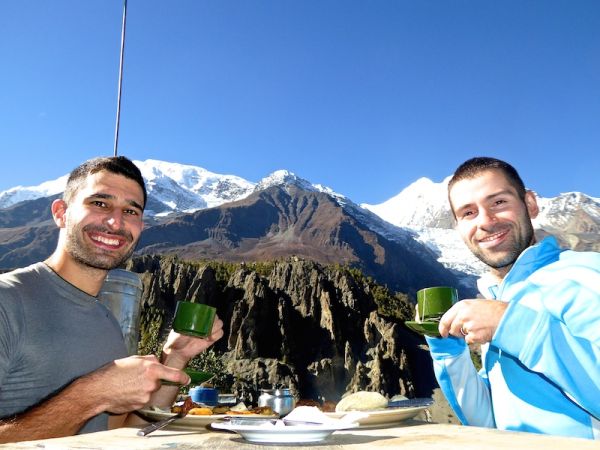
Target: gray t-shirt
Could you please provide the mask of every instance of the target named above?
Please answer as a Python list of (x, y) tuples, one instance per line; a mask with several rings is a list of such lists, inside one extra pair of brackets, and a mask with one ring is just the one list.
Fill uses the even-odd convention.
[[(0, 418), (7, 418), (23, 411), (63, 388), (73, 380), (127, 354), (119, 325), (110, 311), (95, 298), (83, 292), (60, 277), (44, 263), (37, 263), (28, 267), (0, 275)], [(108, 414), (100, 414), (87, 422), (79, 433), (107, 430)]]

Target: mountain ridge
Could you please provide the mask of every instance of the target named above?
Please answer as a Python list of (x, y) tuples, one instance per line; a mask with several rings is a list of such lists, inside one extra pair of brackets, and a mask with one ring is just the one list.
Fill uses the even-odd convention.
[[(281, 188), (279, 196), (301, 191), (315, 194), (310, 198), (301, 194), (294, 201), (317, 202), (325, 209), (325, 197), (316, 198), (316, 194), (331, 198), (330, 211), (333, 215), (343, 213), (381, 238), (405, 246), (417, 242), (429, 251), (444, 266), (462, 279), (463, 286), (469, 284), (486, 269), (468, 250), (453, 230), (453, 219), (447, 203), (446, 188), (449, 176), (439, 184), (423, 177), (402, 190), (399, 194), (378, 205), (358, 204), (327, 187), (312, 183), (287, 170), (277, 170), (256, 183), (231, 175), (220, 175), (199, 167), (155, 160), (136, 161), (146, 181), (149, 194), (146, 213), (147, 229), (142, 236), (146, 236), (152, 227), (169, 225), (171, 231), (193, 220), (194, 215), (204, 210), (203, 217), (219, 217), (220, 223), (211, 225), (211, 235), (203, 239), (203, 243), (188, 243), (189, 249), (177, 248), (185, 254), (199, 254), (202, 247), (212, 256), (229, 253), (233, 259), (240, 260), (251, 255), (284, 255), (303, 248), (302, 239), (308, 239), (306, 232), (295, 232), (310, 224), (310, 218), (300, 215), (281, 218), (285, 207), (274, 198), (265, 200), (273, 209), (267, 212), (264, 205), (256, 204), (254, 227), (263, 219), (274, 220), (269, 226), (280, 231), (266, 230), (265, 236), (235, 238), (235, 230), (245, 218), (233, 219), (222, 211), (212, 210), (227, 205), (236, 208), (252, 195), (277, 187)], [(43, 258), (51, 245), (38, 245), (39, 238), (52, 239), (57, 234), (49, 212), (50, 201), (59, 194), (66, 181), (66, 176), (33, 187), (15, 188), (0, 192), (0, 206), (8, 204), (0, 209), (0, 267), (10, 267), (26, 264), (34, 257)], [(541, 213), (534, 221), (538, 235), (555, 234), (563, 244), (579, 250), (600, 250), (597, 237), (600, 233), (600, 200), (575, 191), (552, 198), (539, 198)], [(312, 251), (323, 263), (329, 260), (314, 238)], [(353, 259), (336, 246), (326, 249), (344, 261)], [(157, 241), (148, 246), (147, 250), (164, 252), (168, 245)], [(243, 239), (243, 245), (236, 248), (237, 256), (231, 254), (236, 239)], [(321, 226), (329, 226), (336, 221), (321, 218)], [(312, 233), (323, 237), (324, 231), (315, 229)], [(253, 239), (257, 248), (251, 250)], [(333, 203), (341, 209), (333, 210)]]

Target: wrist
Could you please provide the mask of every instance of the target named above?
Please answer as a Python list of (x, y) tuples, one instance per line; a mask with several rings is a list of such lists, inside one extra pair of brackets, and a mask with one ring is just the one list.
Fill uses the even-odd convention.
[(162, 352), (160, 357), (160, 361), (163, 365), (174, 368), (181, 369), (185, 368), (189, 360), (188, 358), (183, 357), (179, 355), (171, 349), (165, 347)]
[(84, 410), (89, 412), (89, 418), (107, 411), (110, 407), (109, 400), (102, 388), (102, 382), (93, 371), (91, 374), (85, 375), (73, 381), (65, 390), (66, 395), (73, 398), (72, 402), (84, 407)]

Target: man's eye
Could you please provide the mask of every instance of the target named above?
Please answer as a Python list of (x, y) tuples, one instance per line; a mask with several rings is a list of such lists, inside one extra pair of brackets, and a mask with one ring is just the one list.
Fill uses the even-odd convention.
[(470, 211), (464, 211), (462, 215), (462, 218), (467, 218), (471, 217), (474, 213), (475, 212), (468, 210)]
[(128, 209), (124, 211), (124, 213), (130, 215), (135, 216), (139, 215), (138, 211), (132, 209)]
[(97, 206), (102, 208), (106, 207), (106, 203), (102, 201), (98, 200), (95, 200), (91, 202), (92, 205)]

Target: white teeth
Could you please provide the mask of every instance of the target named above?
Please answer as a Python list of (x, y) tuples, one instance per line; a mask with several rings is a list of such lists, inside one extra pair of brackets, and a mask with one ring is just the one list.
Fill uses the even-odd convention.
[(489, 236), (481, 239), (480, 238), (480, 242), (487, 242), (492, 241), (496, 239), (504, 233), (502, 232)]
[(92, 237), (93, 240), (109, 245), (115, 246), (119, 245), (119, 240), (115, 239), (111, 239), (100, 236), (96, 236)]

